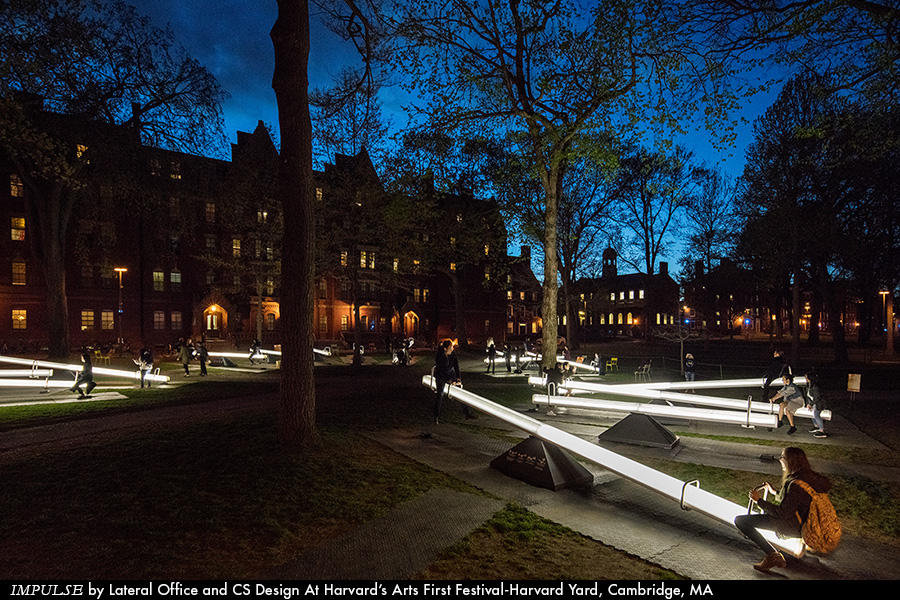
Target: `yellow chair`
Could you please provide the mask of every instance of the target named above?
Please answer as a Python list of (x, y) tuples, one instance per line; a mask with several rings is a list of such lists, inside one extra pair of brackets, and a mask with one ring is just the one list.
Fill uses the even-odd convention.
[(611, 357), (606, 363), (606, 371), (614, 370), (618, 372), (618, 357)]

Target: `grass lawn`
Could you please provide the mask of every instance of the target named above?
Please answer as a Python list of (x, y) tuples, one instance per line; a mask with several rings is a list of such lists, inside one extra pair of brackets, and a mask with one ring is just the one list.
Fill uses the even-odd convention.
[(595, 541), (569, 529), (537, 516), (516, 504), (508, 504), (503, 510), (460, 542), (443, 552), (441, 556), (425, 570), (417, 575), (415, 579), (462, 579), (483, 580), (506, 579), (579, 579), (583, 580), (612, 579), (640, 580), (683, 579), (678, 574), (641, 559)]

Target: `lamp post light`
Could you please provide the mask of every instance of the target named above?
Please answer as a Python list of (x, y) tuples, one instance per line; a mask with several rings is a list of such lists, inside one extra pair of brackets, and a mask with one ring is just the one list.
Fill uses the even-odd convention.
[(123, 275), (128, 269), (124, 267), (115, 267), (114, 270), (118, 276), (118, 309), (117, 313), (118, 327), (118, 343), (123, 345), (124, 341), (122, 329), (123, 312)]
[(885, 343), (885, 353), (889, 355), (893, 355), (893, 297), (890, 290), (883, 290), (878, 292), (882, 296), (884, 320), (884, 327), (886, 336)]

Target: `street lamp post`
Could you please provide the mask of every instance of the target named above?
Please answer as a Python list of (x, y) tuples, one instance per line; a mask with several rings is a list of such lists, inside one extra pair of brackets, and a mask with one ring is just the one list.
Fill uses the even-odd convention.
[(124, 267), (115, 267), (114, 270), (118, 275), (118, 309), (117, 313), (118, 327), (118, 343), (123, 345), (124, 341), (122, 328), (123, 312), (123, 275), (128, 269)]
[(883, 320), (886, 338), (885, 341), (885, 353), (889, 355), (893, 355), (893, 296), (889, 290), (883, 290), (878, 292), (882, 296), (884, 320)]

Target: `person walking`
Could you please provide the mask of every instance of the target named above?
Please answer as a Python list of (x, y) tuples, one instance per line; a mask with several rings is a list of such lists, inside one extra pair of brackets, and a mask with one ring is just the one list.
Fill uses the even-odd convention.
[(804, 406), (803, 396), (799, 389), (793, 383), (793, 376), (789, 373), (785, 373), (782, 378), (784, 386), (770, 399), (770, 403), (779, 403), (778, 421), (779, 427), (785, 414), (787, 415), (790, 427), (787, 433), (790, 435), (796, 432), (796, 428), (794, 424), (794, 413), (800, 408)]
[[(695, 366), (696, 368), (694, 357), (690, 352), (685, 355), (684, 366), (684, 373), (685, 381), (691, 382), (695, 381)], [(694, 393), (694, 389), (689, 389), (687, 392)]]
[(488, 360), (487, 373), (495, 374), (495, 370), (496, 348), (493, 338), (489, 337), (487, 341), (487, 346), (486, 351)]
[(208, 350), (206, 347), (205, 342), (201, 341), (196, 352), (200, 367), (200, 376), (207, 376), (207, 369), (206, 364), (208, 360), (209, 354)]
[[(81, 352), (82, 369), (77, 377), (75, 383), (69, 391), (78, 393), (80, 398), (89, 398), (91, 392), (96, 386), (93, 378), (91, 353), (88, 348), (82, 347)], [(82, 391), (80, 387), (82, 384), (86, 384), (86, 390)]]
[(503, 349), (507, 373), (512, 373), (512, 350), (510, 344), (505, 341)]
[(251, 345), (249, 352), (249, 360), (251, 365), (255, 364), (254, 357), (261, 354), (260, 350), (261, 348), (261, 343), (258, 339), (254, 339)]
[(153, 356), (149, 346), (145, 345), (139, 352), (138, 360), (132, 361), (139, 367), (140, 373), (141, 387), (143, 390), (146, 381), (147, 388), (151, 387), (151, 382), (145, 378), (153, 369)]
[(185, 372), (185, 377), (190, 377), (189, 364), (193, 357), (194, 351), (191, 338), (188, 338), (181, 346), (179, 349), (179, 357)]
[[(434, 374), (435, 384), (434, 419), (434, 424), (439, 424), (441, 409), (444, 396), (449, 393), (448, 386), (453, 385), (462, 386), (458, 360), (454, 353), (455, 348), (451, 340), (444, 340), (439, 346), (435, 356)], [(475, 418), (468, 406), (464, 404), (463, 408), (466, 419)]]
[(776, 349), (773, 353), (773, 357), (766, 371), (762, 394), (762, 400), (766, 401), (770, 399), (770, 387), (772, 383), (783, 376), (785, 372), (792, 373), (789, 365), (787, 364), (781, 351)]
[(811, 371), (806, 374), (808, 384), (807, 389), (807, 393), (806, 406), (812, 408), (812, 419), (815, 427), (809, 431), (815, 438), (827, 438), (828, 434), (825, 432), (824, 421), (821, 416), (821, 412), (826, 409), (825, 399), (820, 384), (820, 379), (818, 373), (814, 371)]
[[(825, 477), (813, 471), (803, 450), (795, 447), (785, 447), (781, 453), (782, 481), (780, 490), (776, 492), (772, 485), (767, 482), (749, 492), (749, 497), (763, 512), (759, 514), (744, 514), (736, 516), (734, 523), (740, 531), (766, 553), (762, 561), (753, 565), (755, 569), (765, 572), (774, 567), (786, 567), (785, 558), (760, 534), (759, 529), (769, 530), (788, 537), (800, 537), (803, 525), (809, 516), (810, 505), (812, 500), (811, 496), (803, 487), (803, 483), (819, 493), (828, 492), (831, 487), (830, 481)], [(763, 499), (763, 490), (776, 494), (773, 502)]]

